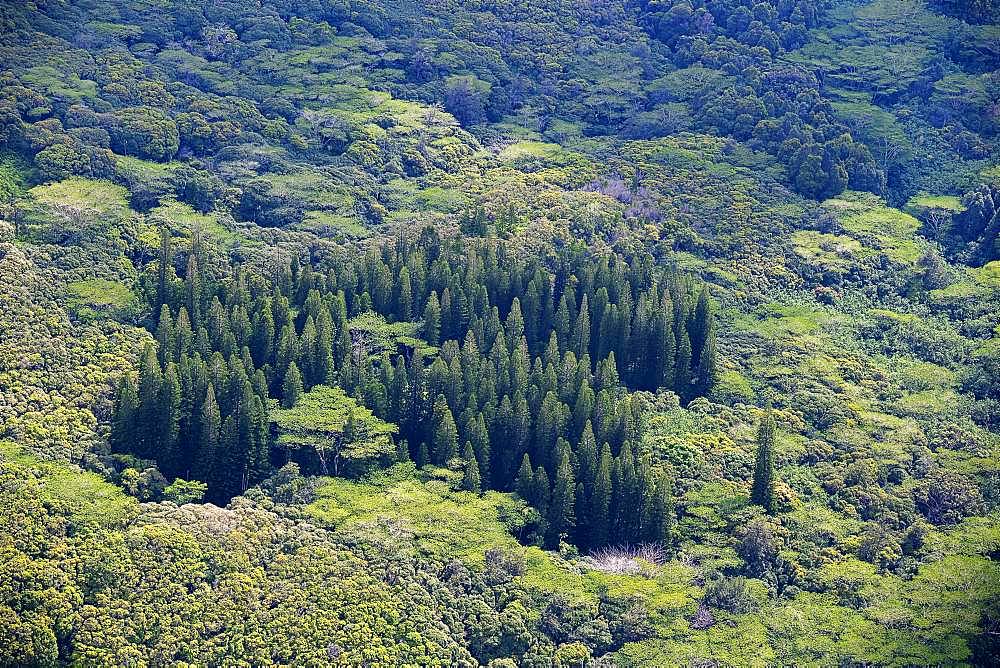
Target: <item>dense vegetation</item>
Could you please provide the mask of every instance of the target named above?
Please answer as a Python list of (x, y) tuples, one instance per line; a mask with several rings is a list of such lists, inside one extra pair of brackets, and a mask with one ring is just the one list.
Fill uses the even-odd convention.
[[(446, 466), (461, 455), (467, 489), (519, 490), (543, 515), (539, 530), (552, 548), (569, 531), (581, 546), (663, 539), (667, 532), (668, 484), (640, 462), (641, 421), (626, 388), (672, 389), (686, 402), (711, 390), (716, 376), (714, 320), (706, 287), (696, 293), (677, 275), (655, 276), (648, 256), (632, 262), (594, 258), (582, 250), (557, 261), (557, 272), (506, 257), (504, 245), (484, 244), (478, 252), (444, 248), (430, 226), (415, 246), (401, 238), (359, 261), (333, 261), (325, 274), (293, 260), (274, 280), (250, 279), (237, 267), (226, 277), (210, 283), (200, 261), (202, 240), (195, 237), (182, 284), (176, 277), (168, 232), (162, 238), (155, 285), (150, 285), (151, 312), (159, 312), (154, 339), (143, 352), (137, 377), (123, 376), (112, 417), (111, 448), (153, 461), (167, 477), (206, 481), (210, 500), (223, 503), (271, 474), (267, 405), (272, 392), (285, 409), (277, 414), (277, 447), (294, 456), (304, 473), (357, 477), (397, 460)], [(318, 384), (344, 388), (339, 394), (318, 394)], [(395, 449), (385, 436), (395, 432), (403, 439)], [(647, 509), (629, 525), (632, 508)], [(574, 502), (581, 521), (575, 532)], [(410, 318), (423, 312), (419, 326)]]
[(637, 666), (850, 665), (990, 665), (1000, 653), (1000, 13), (995, 1), (660, 0), (627, 2), (408, 0), (68, 1), (0, 4), (0, 545), (0, 666), (101, 665)]

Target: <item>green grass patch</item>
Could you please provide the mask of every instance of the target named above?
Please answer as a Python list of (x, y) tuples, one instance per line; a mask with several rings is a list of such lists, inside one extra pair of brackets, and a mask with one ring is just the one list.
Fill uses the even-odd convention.
[(31, 470), (38, 479), (41, 499), (59, 513), (68, 517), (73, 524), (80, 527), (105, 528), (120, 525), (129, 517), (138, 511), (138, 501), (127, 495), (117, 486), (95, 473), (82, 471), (65, 463), (39, 460), (13, 442), (0, 442), (0, 462)]
[(534, 141), (519, 141), (503, 149), (498, 156), (501, 161), (521, 169), (531, 171), (538, 171), (543, 167), (562, 167), (587, 162), (583, 156), (567, 150), (557, 144)]
[(58, 469), (44, 479), (42, 487), (42, 498), (70, 517), (75, 523), (88, 526), (108, 527), (122, 524), (127, 517), (137, 509), (137, 503), (135, 499), (127, 495), (118, 487), (106, 481), (96, 473), (75, 471), (67, 469)]
[(302, 223), (296, 226), (296, 229), (304, 229), (325, 237), (341, 235), (357, 239), (369, 237), (371, 232), (354, 217), (320, 210), (306, 211)]
[(384, 481), (355, 482), (339, 478), (326, 478), (317, 491), (318, 499), (305, 508), (308, 514), (325, 524), (335, 527), (344, 527), (363, 523), (381, 526), (386, 522), (413, 536), (421, 549), (437, 556), (456, 555), (471, 562), (481, 562), (485, 551), (494, 546), (517, 547), (517, 542), (509, 530), (519, 522), (524, 507), (509, 495), (493, 492), (480, 495), (452, 490), (441, 480), (397, 479), (390, 477)]
[(847, 192), (843, 196), (825, 201), (823, 206), (836, 215), (845, 232), (857, 240), (867, 249), (884, 254), (895, 263), (913, 265), (923, 253), (923, 245), (915, 239), (921, 226), (919, 221), (911, 215), (884, 205), (881, 199), (873, 195)]
[(735, 324), (737, 328), (754, 332), (763, 337), (770, 339), (785, 339), (814, 334), (821, 330), (831, 319), (830, 314), (824, 310), (809, 305), (791, 305), (772, 302), (763, 306), (754, 313), (738, 316)]
[(811, 265), (827, 269), (840, 269), (845, 271), (851, 267), (855, 258), (865, 254), (862, 244), (857, 240), (851, 237), (831, 234), (810, 230), (798, 230), (791, 235), (794, 253)]
[(416, 195), (415, 199), (422, 209), (428, 209), (448, 213), (457, 213), (469, 206), (470, 202), (468, 197), (460, 191), (454, 189), (437, 187), (431, 187), (420, 190)]
[(957, 213), (965, 210), (959, 197), (947, 195), (917, 195), (908, 201), (905, 208), (926, 209), (937, 208)]
[(150, 220), (162, 220), (188, 234), (197, 229), (204, 234), (226, 243), (236, 240), (238, 235), (224, 223), (222, 216), (213, 212), (204, 214), (197, 211), (187, 204), (168, 198), (150, 212)]
[(67, 294), (72, 305), (84, 305), (94, 307), (108, 307), (123, 308), (131, 302), (135, 295), (129, 288), (120, 282), (101, 279), (90, 280), (73, 282), (67, 285)]
[(971, 300), (977, 301), (991, 299), (995, 294), (1000, 293), (1000, 261), (996, 260), (977, 268), (965, 268), (964, 277), (945, 288), (930, 291), (929, 295), (934, 301), (941, 302)]

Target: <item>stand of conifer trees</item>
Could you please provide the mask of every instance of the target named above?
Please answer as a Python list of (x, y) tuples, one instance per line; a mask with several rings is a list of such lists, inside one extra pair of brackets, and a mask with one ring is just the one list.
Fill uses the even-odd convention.
[[(651, 258), (596, 257), (575, 247), (562, 250), (551, 263), (511, 255), (503, 242), (443, 242), (430, 227), (415, 240), (401, 238), (365, 255), (327, 261), (321, 272), (295, 258), (271, 277), (254, 274), (237, 265), (208, 268), (201, 240), (196, 237), (187, 258), (176, 258), (165, 234), (155, 288), (150, 286), (157, 345), (146, 347), (137, 377), (124, 377), (117, 398), (111, 438), (114, 450), (156, 460), (165, 475), (207, 481), (210, 500), (223, 502), (269, 474), (268, 398), (290, 407), (301, 393), (318, 384), (340, 385), (381, 418), (398, 424), (406, 445), (398, 456), (462, 471), (465, 488), (515, 491), (539, 511), (539, 530), (553, 548), (564, 534), (581, 547), (664, 539), (670, 529), (671, 482), (641, 449), (641, 422), (630, 390), (670, 388), (687, 401), (710, 390), (715, 376), (715, 323), (706, 287), (675, 272), (654, 269)], [(401, 345), (397, 352), (371, 356), (352, 337), (350, 318), (371, 310), (390, 321), (421, 321), (421, 333), (433, 352)], [(177, 260), (186, 268), (181, 280), (173, 268)]]

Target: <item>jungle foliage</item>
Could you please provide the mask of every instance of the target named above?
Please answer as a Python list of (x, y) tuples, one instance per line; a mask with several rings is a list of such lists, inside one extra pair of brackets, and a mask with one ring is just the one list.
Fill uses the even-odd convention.
[(569, 666), (993, 665), (1000, 629), (1000, 18), (992, 0), (658, 0), (583, 2), (567, 0), (162, 0), (0, 3), (0, 649), (0, 666), (113, 665)]

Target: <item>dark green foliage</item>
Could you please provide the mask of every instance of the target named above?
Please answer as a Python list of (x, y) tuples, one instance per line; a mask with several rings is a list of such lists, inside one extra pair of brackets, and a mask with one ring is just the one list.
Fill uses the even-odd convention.
[(167, 160), (175, 154), (179, 146), (179, 138), (176, 123), (160, 110), (150, 107), (130, 107), (113, 113), (108, 120), (107, 129), (111, 137), (111, 144), (116, 153), (123, 155), (135, 155), (156, 160)]
[(303, 385), (301, 375), (294, 361), (289, 364), (282, 383), (281, 404), (283, 408), (291, 408), (296, 402), (303, 391)]
[(994, 0), (934, 0), (933, 4), (940, 6), (943, 11), (971, 23), (981, 24), (1000, 23), (1000, 5)]
[(774, 464), (775, 424), (772, 412), (768, 410), (765, 414), (758, 429), (757, 440), (757, 447), (751, 494), (751, 502), (762, 507), (769, 513), (775, 510), (774, 487), (775, 481)]
[[(158, 363), (140, 374), (138, 411), (165, 424), (184, 425), (175, 438), (169, 425), (124, 450), (158, 460), (169, 476), (190, 476), (188, 453), (205, 453), (191, 415), (200, 415), (209, 380), (216, 386), (221, 434), (211, 461), (203, 462), (200, 473), (215, 476), (208, 492), (218, 499), (239, 492), (268, 471), (271, 458), (265, 404), (272, 391), (286, 410), (295, 409), (302, 392), (332, 382), (359, 396), (379, 417), (397, 423), (416, 463), (446, 466), (461, 454), (460, 444), (471, 443), (481, 487), (511, 489), (517, 475), (512, 465), (529, 452), (534, 463), (530, 499), (556, 514), (547, 518), (550, 545), (566, 533), (576, 541), (635, 540), (663, 532), (650, 529), (657, 484), (651, 474), (619, 483), (631, 487), (619, 509), (646, 507), (643, 517), (609, 531), (571, 522), (577, 494), (576, 472), (560, 477), (559, 471), (566, 448), (575, 457), (586, 432), (593, 459), (593, 473), (582, 483), (580, 512), (608, 522), (606, 479), (598, 480), (597, 443), (607, 441), (614, 452), (641, 433), (622, 382), (647, 389), (674, 388), (686, 401), (711, 389), (715, 374), (714, 320), (707, 292), (688, 279), (669, 272), (650, 277), (644, 260), (601, 262), (595, 272), (584, 257), (565, 257), (557, 274), (531, 258), (510, 258), (505, 244), (490, 241), (478, 247), (441, 250), (433, 263), (405, 236), (366, 257), (334, 263), (328, 276), (354, 275), (358, 281), (328, 283), (323, 273), (294, 261), (286, 296), (234, 265), (226, 282), (203, 280), (198, 248), (190, 255), (183, 287), (174, 276), (170, 235), (161, 234), (159, 273), (153, 304), (158, 304)], [(428, 343), (441, 343), (440, 353), (432, 357), (402, 355), (399, 345), (376, 343), (388, 331), (410, 331), (369, 320), (366, 308), (392, 319), (407, 311), (406, 301), (425, 304), (422, 332)], [(541, 318), (538, 285), (563, 283), (581, 286), (559, 295), (559, 314), (551, 327)], [(403, 301), (393, 294), (387, 276), (404, 268), (429, 277)], [(604, 326), (590, 320), (591, 298), (611, 320), (621, 318), (610, 339), (590, 337)], [(172, 362), (191, 375), (176, 409), (168, 386)], [(325, 460), (325, 449), (313, 449), (318, 459), (299, 461), (307, 470), (338, 471)], [(157, 383), (156, 398), (143, 401), (145, 378)], [(188, 322), (193, 311), (201, 325), (193, 338)], [(347, 303), (362, 317), (348, 321)], [(485, 286), (484, 298), (467, 299)], [(364, 341), (365, 351), (345, 340)], [(633, 312), (630, 295), (641, 295)], [(692, 352), (690, 329), (699, 348)], [(260, 374), (262, 385), (247, 382)]]
[(557, 468), (547, 515), (548, 524), (546, 536), (546, 546), (552, 548), (556, 548), (563, 537), (571, 533), (575, 525), (574, 500), (576, 489), (573, 472), (568, 453), (564, 452)]
[(482, 488), (479, 466), (471, 442), (467, 441), (463, 453), (464, 467), (463, 471), (462, 488), (468, 491), (479, 493)]

